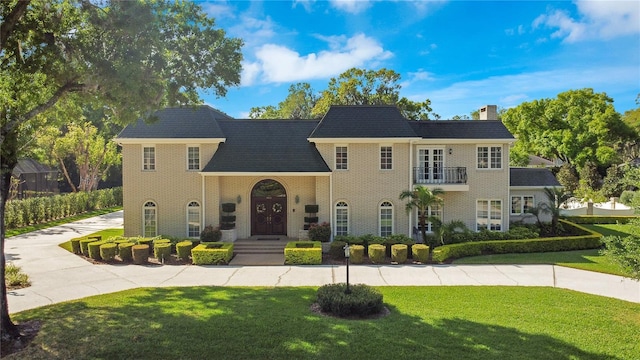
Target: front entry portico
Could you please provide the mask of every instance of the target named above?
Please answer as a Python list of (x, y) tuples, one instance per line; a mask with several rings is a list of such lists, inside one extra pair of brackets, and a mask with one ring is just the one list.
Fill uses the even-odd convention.
[(287, 235), (287, 198), (286, 191), (280, 183), (271, 179), (267, 179), (259, 182), (253, 187), (251, 194), (251, 235)]

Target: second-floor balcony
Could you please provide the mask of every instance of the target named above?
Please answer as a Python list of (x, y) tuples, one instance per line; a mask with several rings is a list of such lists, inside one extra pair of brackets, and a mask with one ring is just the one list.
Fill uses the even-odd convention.
[(468, 191), (466, 167), (435, 167), (431, 168), (421, 167), (413, 167), (413, 176), (414, 184), (421, 185), (436, 186), (451, 190)]

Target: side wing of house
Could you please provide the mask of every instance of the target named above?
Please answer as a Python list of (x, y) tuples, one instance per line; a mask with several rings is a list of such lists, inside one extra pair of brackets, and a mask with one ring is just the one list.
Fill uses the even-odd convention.
[[(536, 216), (530, 213), (528, 209), (552, 206), (544, 189), (547, 188), (562, 187), (550, 170), (546, 168), (510, 168), (510, 207), (509, 214), (511, 222), (535, 223), (537, 220)], [(547, 212), (539, 211), (540, 222), (551, 222), (551, 214)]]

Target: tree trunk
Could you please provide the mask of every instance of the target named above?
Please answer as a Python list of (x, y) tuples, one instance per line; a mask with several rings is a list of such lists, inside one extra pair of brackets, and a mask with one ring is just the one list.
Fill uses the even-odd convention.
[(0, 146), (1, 161), (0, 170), (0, 282), (1, 293), (0, 302), (0, 318), (1, 325), (0, 332), (3, 338), (18, 338), (20, 335), (18, 328), (11, 320), (9, 315), (6, 282), (5, 235), (6, 233), (5, 224), (5, 210), (11, 183), (12, 172), (17, 163), (17, 138), (16, 134), (12, 132), (8, 132), (3, 128), (1, 131), (3, 140)]

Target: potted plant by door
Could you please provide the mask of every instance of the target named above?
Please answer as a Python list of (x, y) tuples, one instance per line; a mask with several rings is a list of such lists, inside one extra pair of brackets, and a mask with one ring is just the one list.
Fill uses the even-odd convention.
[(222, 234), (221, 241), (226, 242), (235, 242), (237, 239), (237, 231), (235, 226), (236, 216), (234, 215), (235, 211), (236, 203), (222, 203), (221, 206), (222, 212), (220, 224), (220, 230)]

